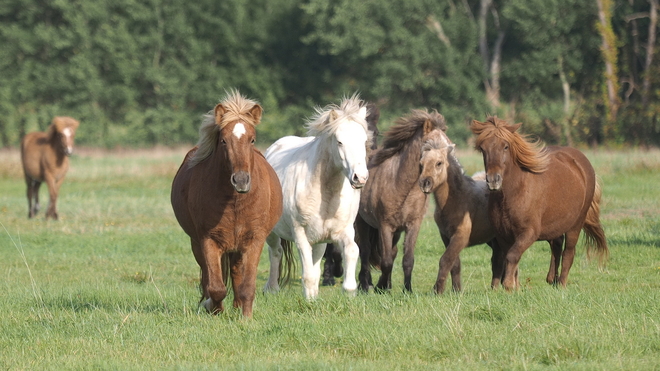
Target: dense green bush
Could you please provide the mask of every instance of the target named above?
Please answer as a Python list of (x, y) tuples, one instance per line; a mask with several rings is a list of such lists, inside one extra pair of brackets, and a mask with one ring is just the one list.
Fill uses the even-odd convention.
[(525, 123), (525, 129), (552, 143), (625, 143), (639, 145), (660, 145), (657, 101), (657, 78), (650, 77), (650, 89), (645, 93), (640, 89), (646, 76), (652, 76), (659, 64), (650, 54), (652, 64), (645, 66), (649, 28), (649, 2), (615, 0), (612, 28), (619, 41), (619, 79), (624, 82), (619, 93), (622, 103), (616, 121), (604, 123), (608, 106), (603, 99), (604, 69), (600, 49), (601, 37), (597, 29), (597, 0), (533, 0), (440, 2), (432, 0), (393, 0), (385, 7), (380, 0), (236, 0), (216, 1), (152, 0), (74, 1), (3, 0), (0, 10), (0, 146), (15, 146), (26, 132), (45, 129), (54, 115), (71, 115), (82, 121), (77, 143), (92, 146), (142, 146), (196, 142), (200, 117), (215, 105), (227, 89), (237, 88), (244, 94), (261, 102), (266, 113), (259, 131), (262, 144), (289, 134), (303, 134), (304, 119), (312, 115), (314, 106), (335, 102), (356, 92), (381, 107), (383, 128), (413, 108), (437, 109), (447, 117), (451, 137), (462, 144), (470, 137), (468, 122), (494, 114)]

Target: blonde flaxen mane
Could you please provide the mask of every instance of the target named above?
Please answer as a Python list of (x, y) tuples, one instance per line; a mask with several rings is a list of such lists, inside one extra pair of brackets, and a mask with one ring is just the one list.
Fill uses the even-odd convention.
[(471, 127), (472, 132), (477, 136), (475, 143), (476, 150), (479, 150), (484, 141), (494, 136), (508, 142), (513, 160), (521, 167), (533, 173), (542, 173), (547, 169), (549, 162), (549, 157), (541, 140), (531, 141), (528, 135), (520, 134), (516, 132), (520, 125), (510, 125), (504, 120), (500, 119), (495, 116), (490, 116), (485, 122), (473, 121)]
[(215, 110), (210, 111), (204, 115), (202, 123), (199, 130), (199, 139), (196, 145), (197, 148), (189, 163), (190, 168), (194, 166), (208, 157), (214, 152), (217, 142), (219, 133), (222, 128), (231, 122), (237, 121), (254, 126), (258, 125), (259, 121), (249, 114), (251, 109), (259, 103), (242, 96), (237, 90), (232, 90), (227, 92), (225, 98), (219, 103), (224, 107), (226, 111), (223, 115), (220, 122), (216, 122)]

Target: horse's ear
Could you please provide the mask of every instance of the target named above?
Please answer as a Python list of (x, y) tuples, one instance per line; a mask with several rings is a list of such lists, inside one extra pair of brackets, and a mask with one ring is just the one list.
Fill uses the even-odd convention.
[(217, 125), (221, 124), (222, 120), (222, 118), (227, 111), (227, 109), (221, 104), (217, 104), (214, 109), (214, 111), (215, 121)]
[(367, 110), (366, 106), (362, 106), (364, 107), (361, 107), (358, 113), (360, 117), (366, 120), (367, 114)]
[(453, 154), (455, 150), (455, 146), (456, 146), (455, 144), (452, 144), (448, 145), (448, 154)]
[(253, 117), (255, 125), (259, 124), (262, 116), (263, 111), (262, 107), (258, 104), (256, 104), (250, 109), (249, 114)]
[(426, 119), (423, 125), (423, 135), (425, 136), (429, 133), (434, 129), (434, 125), (430, 119)]
[(331, 122), (337, 120), (338, 116), (338, 114), (335, 110), (331, 110), (328, 117), (328, 122)]
[(521, 127), (522, 123), (519, 123), (511, 125), (506, 125), (505, 128), (512, 133), (514, 133)]
[(80, 122), (78, 120), (72, 119), (71, 118), (70, 124), (74, 131), (79, 127)]

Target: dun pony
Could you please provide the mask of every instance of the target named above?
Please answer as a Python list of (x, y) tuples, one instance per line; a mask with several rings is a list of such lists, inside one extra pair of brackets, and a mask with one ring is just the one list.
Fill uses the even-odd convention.
[(394, 260), (397, 254), (397, 244), (401, 234), (405, 231), (403, 266), (405, 290), (412, 291), (412, 273), (414, 262), (414, 250), (418, 234), (428, 203), (428, 196), (417, 186), (420, 173), (419, 163), (423, 142), (433, 139), (447, 143), (449, 142), (445, 134), (446, 124), (443, 116), (435, 111), (430, 113), (425, 110), (413, 110), (410, 114), (399, 119), (385, 134), (382, 147), (375, 152), (369, 162), (370, 178), (363, 191), (360, 203), (359, 213), (355, 223), (358, 243), (360, 249), (361, 269), (359, 275), (359, 288), (367, 292), (372, 285), (370, 266), (381, 268), (381, 275), (375, 289), (379, 291), (388, 290), (392, 288), (391, 277)]

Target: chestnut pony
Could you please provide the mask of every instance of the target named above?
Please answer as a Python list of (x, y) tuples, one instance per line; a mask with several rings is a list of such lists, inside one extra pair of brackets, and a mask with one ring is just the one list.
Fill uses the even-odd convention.
[(234, 307), (241, 307), (244, 317), (251, 317), (256, 287), (257, 266), (267, 236), (281, 215), (282, 209), (282, 193), (279, 181), (273, 169), (254, 145), (256, 135), (255, 126), (261, 121), (262, 109), (258, 103), (242, 97), (236, 90), (228, 93), (226, 98), (206, 115), (200, 128), (200, 137), (196, 147), (188, 152), (173, 181), (171, 193), (171, 202), (176, 217), (181, 227), (190, 237), (193, 253), (201, 269), (202, 306), (214, 314), (223, 311), (223, 300), (227, 294), (226, 284), (230, 273), (234, 294)]
[(69, 161), (68, 156), (72, 155), (75, 134), (79, 125), (78, 121), (70, 117), (55, 117), (46, 132), (33, 132), (25, 135), (21, 142), (21, 156), (27, 189), (27, 194), (29, 210), (28, 217), (33, 218), (39, 210), (39, 189), (43, 181), (47, 183), (50, 199), (46, 214), (46, 218), (58, 219), (56, 204), (60, 187), (69, 168)]
[[(551, 240), (552, 257), (547, 282), (565, 286), (574, 257), (580, 231), (584, 230), (586, 237), (587, 252), (595, 251), (602, 263), (609, 254), (604, 232), (599, 219), (601, 191), (597, 181), (594, 169), (584, 154), (574, 148), (554, 146), (542, 147), (517, 132), (521, 124), (512, 125), (496, 117), (489, 117), (486, 122), (472, 121), (471, 130), (477, 136), (475, 146), (483, 155), (487, 184), (490, 191), (488, 207), (490, 220), (493, 226), (505, 268), (502, 284), (508, 290), (520, 287), (517, 275), (519, 261), (525, 250), (536, 240)], [(561, 260), (561, 275), (557, 276)], [(563, 237), (565, 245), (563, 251), (561, 242)]]
[(360, 201), (359, 212), (355, 222), (356, 237), (360, 250), (361, 269), (359, 275), (359, 289), (367, 292), (372, 285), (371, 266), (380, 267), (381, 275), (375, 289), (379, 291), (389, 290), (392, 286), (391, 279), (394, 260), (397, 254), (397, 244), (402, 233), (405, 232), (403, 266), (405, 290), (412, 291), (412, 272), (414, 264), (414, 251), (419, 230), (428, 206), (428, 195), (422, 192), (418, 184), (420, 173), (419, 162), (423, 143), (431, 138), (449, 144), (445, 133), (446, 125), (444, 117), (436, 111), (430, 113), (425, 110), (413, 110), (410, 114), (399, 119), (385, 134), (382, 147), (376, 151), (370, 159), (368, 166), (370, 177), (364, 188)]

